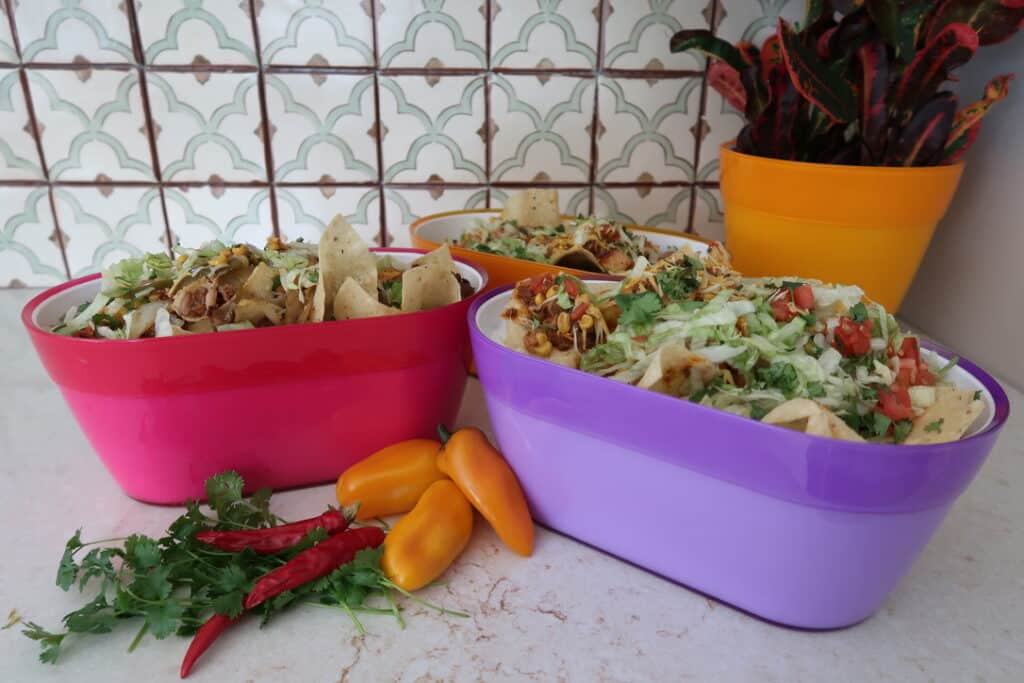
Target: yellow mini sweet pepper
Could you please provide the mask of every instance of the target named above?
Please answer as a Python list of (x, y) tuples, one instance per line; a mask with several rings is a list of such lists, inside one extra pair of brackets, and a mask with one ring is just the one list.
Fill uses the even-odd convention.
[(477, 428), (463, 428), (452, 434), (443, 425), (439, 429), (444, 446), (437, 457), (437, 467), (450, 477), (470, 502), (492, 526), (503, 543), (520, 555), (531, 556), (533, 547), (534, 527), (526, 500), (517, 478), (503, 457), (489, 442), (484, 434)]
[(343, 507), (359, 503), (357, 519), (363, 520), (381, 516), (403, 513), (412, 510), (423, 493), (434, 483), (446, 477), (437, 467), (436, 457), (441, 447), (439, 442), (431, 439), (414, 439), (401, 442), (380, 450), (352, 466), (342, 473), (337, 482), (336, 489), (337, 500)]
[(455, 484), (449, 480), (442, 480), (431, 484), (410, 513), (400, 519), (386, 536), (381, 566), (387, 578), (404, 591), (414, 591), (428, 584), (440, 576), (462, 552), (470, 539), (473, 523), (473, 509)]

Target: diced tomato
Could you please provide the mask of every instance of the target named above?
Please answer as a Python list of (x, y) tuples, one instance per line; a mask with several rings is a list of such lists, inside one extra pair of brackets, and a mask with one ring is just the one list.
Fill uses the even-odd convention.
[(577, 283), (573, 280), (568, 278), (564, 280), (564, 286), (565, 290), (571, 297), (575, 297), (579, 295), (580, 291)]
[(933, 386), (936, 382), (936, 377), (927, 366), (926, 364), (922, 362), (918, 366), (916, 382), (917, 385)]
[(866, 355), (871, 349), (871, 333), (874, 321), (868, 320), (858, 324), (848, 317), (842, 317), (835, 331), (836, 348), (845, 356), (849, 357)]
[(905, 337), (898, 354), (901, 359), (909, 359), (913, 361), (915, 365), (920, 364), (920, 352), (917, 338), (913, 337)]
[(814, 306), (814, 299), (813, 290), (811, 286), (807, 284), (802, 284), (792, 290), (793, 300), (797, 308), (804, 310), (811, 310)]
[(899, 368), (896, 377), (895, 384), (899, 386), (906, 387), (912, 386), (916, 384), (918, 379), (918, 366), (916, 362), (908, 358), (899, 358)]
[(788, 288), (784, 288), (777, 291), (770, 299), (770, 304), (775, 320), (781, 322), (787, 322), (796, 317), (796, 313), (789, 304), (792, 302), (792, 293)]
[(550, 274), (544, 274), (546, 275), (534, 276), (530, 281), (530, 286), (531, 292), (535, 294), (545, 292), (554, 282), (554, 277)]
[(585, 314), (588, 309), (588, 304), (584, 302), (581, 302), (574, 308), (571, 314), (571, 320), (576, 321), (580, 319)]
[(913, 412), (912, 405), (909, 393), (905, 387), (894, 386), (888, 389), (882, 389), (879, 393), (879, 397), (877, 406), (877, 410), (894, 421), (904, 419), (909, 419), (913, 417)]

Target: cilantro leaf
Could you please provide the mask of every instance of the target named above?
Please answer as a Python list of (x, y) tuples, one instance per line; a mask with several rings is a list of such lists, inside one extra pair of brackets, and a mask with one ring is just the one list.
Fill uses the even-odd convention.
[(78, 610), (69, 614), (64, 617), (64, 624), (70, 632), (81, 633), (106, 633), (112, 631), (115, 620), (114, 613), (107, 601), (105, 595), (101, 593), (92, 601)]
[(824, 387), (821, 382), (809, 382), (806, 387), (807, 395), (812, 398), (820, 397), (825, 396), (825, 392)]
[(895, 443), (901, 443), (906, 439), (913, 427), (912, 422), (908, 419), (897, 420), (893, 425), (893, 436)]
[(973, 400), (977, 401), (981, 399), (982, 393), (980, 390), (976, 390), (973, 395), (972, 401)]
[(244, 486), (244, 482), (239, 474), (233, 471), (228, 471), (213, 476), (206, 481), (205, 489), (209, 505), (221, 515), (227, 512), (231, 505), (242, 500), (242, 493)]
[(81, 591), (92, 578), (103, 577), (105, 586), (116, 580), (117, 573), (112, 564), (112, 558), (122, 556), (121, 551), (115, 548), (93, 548), (82, 560), (79, 572), (79, 590)]
[(864, 323), (868, 318), (868, 312), (866, 306), (861, 302), (859, 302), (849, 309), (848, 315), (854, 323)]
[(213, 599), (212, 604), (213, 610), (217, 613), (233, 618), (239, 616), (243, 611), (244, 592), (239, 591), (235, 591), (217, 597)]
[(615, 300), (621, 312), (618, 325), (643, 325), (651, 323), (658, 312), (662, 310), (662, 302), (655, 292), (644, 292), (636, 294), (621, 294), (615, 296)]
[(61, 588), (66, 591), (74, 584), (79, 568), (73, 557), (75, 552), (83, 546), (81, 539), (81, 529), (78, 529), (72, 537), (66, 542), (65, 549), (60, 562), (55, 583)]
[(873, 435), (878, 436), (884, 436), (888, 433), (889, 429), (892, 424), (892, 420), (888, 417), (881, 413), (876, 412), (872, 414), (872, 421), (871, 430)]
[(173, 586), (169, 580), (171, 567), (163, 565), (146, 574), (137, 577), (131, 585), (131, 592), (144, 599), (153, 601), (166, 599), (172, 592)]
[(756, 420), (760, 420), (769, 412), (764, 407), (757, 403), (752, 403), (750, 406), (750, 417)]
[(924, 427), (924, 432), (941, 432), (941, 429), (944, 422), (944, 417), (937, 420), (929, 423)]
[(244, 570), (238, 564), (231, 564), (221, 570), (215, 577), (214, 584), (217, 588), (225, 593), (229, 593), (235, 591), (244, 591), (248, 588), (249, 582), (248, 578)]
[(795, 369), (791, 364), (784, 362), (775, 362), (767, 367), (757, 369), (756, 373), (759, 380), (768, 388), (774, 388), (780, 390), (787, 398), (791, 398), (796, 391), (799, 385), (799, 377)]
[(42, 649), (38, 657), (42, 663), (55, 664), (58, 658), (60, 651), (60, 647), (67, 633), (54, 633), (47, 631), (37, 624), (33, 622), (25, 622), (25, 627), (22, 631), (22, 634), (31, 639), (40, 642)]
[(696, 290), (699, 284), (696, 278), (690, 270), (685, 268), (670, 268), (656, 274), (655, 279), (664, 296), (671, 301), (682, 299), (688, 294)]
[(156, 541), (146, 536), (136, 534), (129, 537), (125, 542), (125, 562), (136, 571), (143, 571), (156, 566), (160, 563), (161, 553)]
[(184, 609), (181, 603), (176, 601), (169, 601), (148, 607), (145, 613), (145, 622), (156, 639), (162, 639), (175, 632), (178, 625), (178, 621), (183, 614)]

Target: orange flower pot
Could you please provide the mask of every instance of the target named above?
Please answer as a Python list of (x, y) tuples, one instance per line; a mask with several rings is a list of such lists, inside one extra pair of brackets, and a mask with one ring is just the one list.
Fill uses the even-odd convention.
[(930, 167), (872, 167), (835, 165), (779, 160), (738, 153), (728, 143), (721, 148), (721, 189), (724, 206), (726, 243), (737, 269), (749, 276), (800, 276), (830, 282), (860, 285), (869, 297), (896, 312), (917, 270), (937, 224), (946, 212), (963, 172), (963, 163)]

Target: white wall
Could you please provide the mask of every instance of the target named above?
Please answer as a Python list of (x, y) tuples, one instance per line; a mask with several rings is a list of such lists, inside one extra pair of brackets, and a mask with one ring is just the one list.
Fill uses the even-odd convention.
[(901, 309), (901, 317), (939, 341), (947, 344), (1011, 383), (1024, 388), (1024, 169), (1024, 31), (1002, 44), (982, 48), (972, 61), (960, 70), (957, 91), (963, 106), (979, 98), (987, 81), (994, 75), (1016, 71), (1018, 79), (1011, 84), (1009, 96), (989, 111), (976, 142), (966, 156), (967, 165), (959, 190), (945, 219), (941, 222), (913, 285)]

